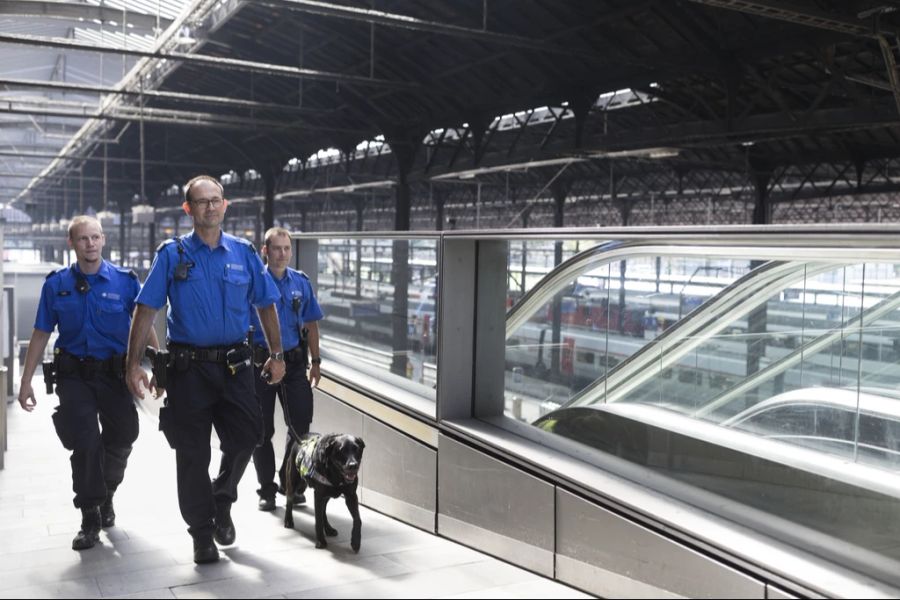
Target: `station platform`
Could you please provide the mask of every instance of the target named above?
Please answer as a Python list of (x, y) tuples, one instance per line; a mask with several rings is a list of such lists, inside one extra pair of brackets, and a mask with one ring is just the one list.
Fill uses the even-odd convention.
[[(361, 551), (355, 555), (349, 547), (350, 518), (341, 499), (330, 504), (329, 520), (342, 533), (324, 550), (314, 549), (314, 519), (311, 505), (295, 511), (295, 530), (282, 528), (283, 498), (274, 514), (257, 511), (253, 466), (249, 467), (240, 487), (240, 496), (232, 512), (238, 533), (235, 545), (220, 548), (220, 562), (201, 566), (192, 563), (192, 544), (177, 508), (174, 455), (151, 417), (141, 411), (141, 430), (123, 483), (116, 496), (117, 526), (102, 532), (100, 544), (81, 553), (71, 550), (71, 541), (80, 526), (80, 513), (73, 507), (68, 453), (55, 436), (50, 417), (57, 398), (45, 395), (36, 377), (37, 408), (29, 415), (15, 403), (8, 405), (9, 441), (4, 470), (0, 470), (0, 597), (7, 598), (358, 598), (383, 597), (452, 598), (575, 598), (590, 597), (578, 591), (362, 507), (363, 534)], [(217, 464), (218, 453), (214, 450), (212, 463)]]

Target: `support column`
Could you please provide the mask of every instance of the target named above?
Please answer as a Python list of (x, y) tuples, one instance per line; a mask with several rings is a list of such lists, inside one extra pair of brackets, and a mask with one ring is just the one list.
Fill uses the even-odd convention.
[[(362, 239), (356, 239), (356, 250), (355, 273), (356, 279), (355, 292), (356, 298), (362, 298), (362, 277), (361, 273), (362, 261)], [(364, 201), (361, 199), (356, 199), (355, 203), (356, 219), (356, 231), (359, 232), (363, 231), (363, 219)]]
[[(391, 371), (405, 378), (407, 369), (407, 354), (409, 350), (408, 328), (409, 244), (408, 240), (395, 240), (393, 244), (392, 261), (392, 283), (394, 290), (392, 309), (392, 335), (393, 355)], [(413, 130), (391, 127), (383, 128), (385, 138), (397, 163), (397, 173), (396, 200), (394, 226), (396, 232), (410, 231), (411, 197), (408, 177), (424, 134)]]
[(432, 187), (431, 189), (433, 202), (435, 207), (436, 214), (435, 227), (435, 231), (443, 231), (444, 227), (444, 222), (445, 192), (439, 188), (436, 190)]
[(274, 202), (275, 190), (277, 182), (277, 178), (274, 170), (271, 166), (267, 166), (263, 171), (263, 175), (265, 190), (265, 196), (263, 206), (263, 214), (264, 232), (274, 226)]
[[(552, 306), (552, 329), (550, 353), (550, 368), (554, 378), (561, 378), (561, 326), (562, 292), (555, 294)], [(572, 184), (569, 180), (558, 180), (552, 183), (550, 188), (554, 201), (554, 227), (561, 229), (564, 225), (564, 211), (565, 201)], [(554, 266), (561, 264), (563, 260), (563, 241), (557, 241), (554, 245)]]
[[(766, 335), (767, 327), (767, 304), (763, 303), (747, 315), (747, 330), (748, 334), (746, 360), (746, 375), (750, 376), (760, 370), (762, 357), (765, 356), (767, 343)], [(753, 225), (759, 225), (769, 224), (771, 219), (768, 190), (772, 172), (760, 169), (754, 169), (751, 173), (755, 191), (755, 202), (753, 216)], [(756, 390), (745, 395), (745, 406), (749, 407), (755, 403)], [(751, 261), (751, 270), (760, 267), (764, 261)]]
[(755, 196), (755, 201), (752, 222), (753, 225), (765, 225), (771, 223), (771, 219), (769, 199), (769, 185), (772, 175), (771, 171), (756, 169), (752, 169), (751, 174), (752, 182), (754, 186)]

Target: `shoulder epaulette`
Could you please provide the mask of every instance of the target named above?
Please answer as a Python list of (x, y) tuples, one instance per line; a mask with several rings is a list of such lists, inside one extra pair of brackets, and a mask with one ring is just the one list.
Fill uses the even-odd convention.
[(309, 277), (304, 271), (300, 270), (296, 270), (297, 273), (302, 277), (307, 280), (309, 280)]
[(250, 247), (251, 250), (255, 253), (257, 252), (255, 247), (253, 243), (250, 241), (246, 239), (241, 237), (233, 236), (233, 239), (240, 243)]
[(128, 275), (134, 279), (138, 279), (138, 275), (137, 274), (134, 270), (123, 267), (116, 267), (116, 270), (121, 273), (124, 274)]
[(53, 270), (46, 275), (45, 280), (49, 280), (53, 275), (58, 273), (62, 273), (68, 269), (68, 267), (64, 267), (62, 268)]
[(155, 251), (155, 252), (159, 252), (165, 247), (176, 242), (176, 238), (171, 238), (166, 240), (165, 240), (158, 245)]

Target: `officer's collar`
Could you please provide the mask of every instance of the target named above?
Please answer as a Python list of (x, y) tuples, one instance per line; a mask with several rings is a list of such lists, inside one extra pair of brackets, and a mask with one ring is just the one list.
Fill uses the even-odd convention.
[(83, 274), (77, 262), (74, 263), (73, 268), (74, 271), (87, 277), (94, 275), (98, 275), (104, 279), (109, 280), (111, 279), (111, 273), (112, 267), (105, 259), (101, 259), (101, 265), (97, 273), (91, 274)]
[(185, 236), (184, 240), (189, 249), (193, 250), (198, 248), (201, 246), (207, 246), (212, 252), (218, 248), (224, 248), (224, 251), (231, 252), (231, 248), (229, 243), (227, 243), (227, 237), (224, 231), (220, 230), (219, 244), (216, 248), (212, 248), (197, 234), (196, 230), (192, 230), (191, 233)]
[(289, 281), (291, 278), (291, 269), (288, 267), (286, 267), (283, 275), (280, 279), (275, 275), (271, 268), (267, 266), (268, 271), (274, 280), (280, 282)]

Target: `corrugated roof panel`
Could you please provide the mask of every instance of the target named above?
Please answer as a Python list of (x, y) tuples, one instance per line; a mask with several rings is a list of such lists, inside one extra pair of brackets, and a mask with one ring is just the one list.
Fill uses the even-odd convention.
[[(133, 57), (124, 58), (81, 51), (70, 51), (48, 48), (0, 44), (0, 79), (54, 80), (114, 87), (138, 60)], [(0, 32), (57, 38), (70, 38), (98, 46), (152, 51), (157, 37), (142, 28), (140, 32), (126, 26), (124, 33), (120, 21), (116, 25), (87, 22), (83, 20), (46, 19), (37, 15), (31, 17), (0, 18)], [(64, 131), (76, 132), (85, 121), (81, 119), (13, 114), (0, 116), (0, 124), (11, 124), (0, 128), (0, 150), (41, 148), (43, 153), (54, 153), (65, 145), (67, 138)], [(191, 4), (191, 0), (84, 0), (86, 4), (110, 9), (159, 17), (167, 22), (177, 18)], [(25, 187), (27, 179), (2, 177), (12, 171), (19, 175), (38, 175), (50, 161), (46, 159), (19, 160), (6, 158), (0, 162), (0, 183)], [(64, 97), (60, 92), (33, 90), (0, 90), (0, 95), (18, 97)], [(82, 100), (87, 103), (97, 102), (97, 95), (83, 96), (70, 93), (65, 95), (66, 100)], [(4, 191), (0, 200), (10, 199), (14, 196)]]

